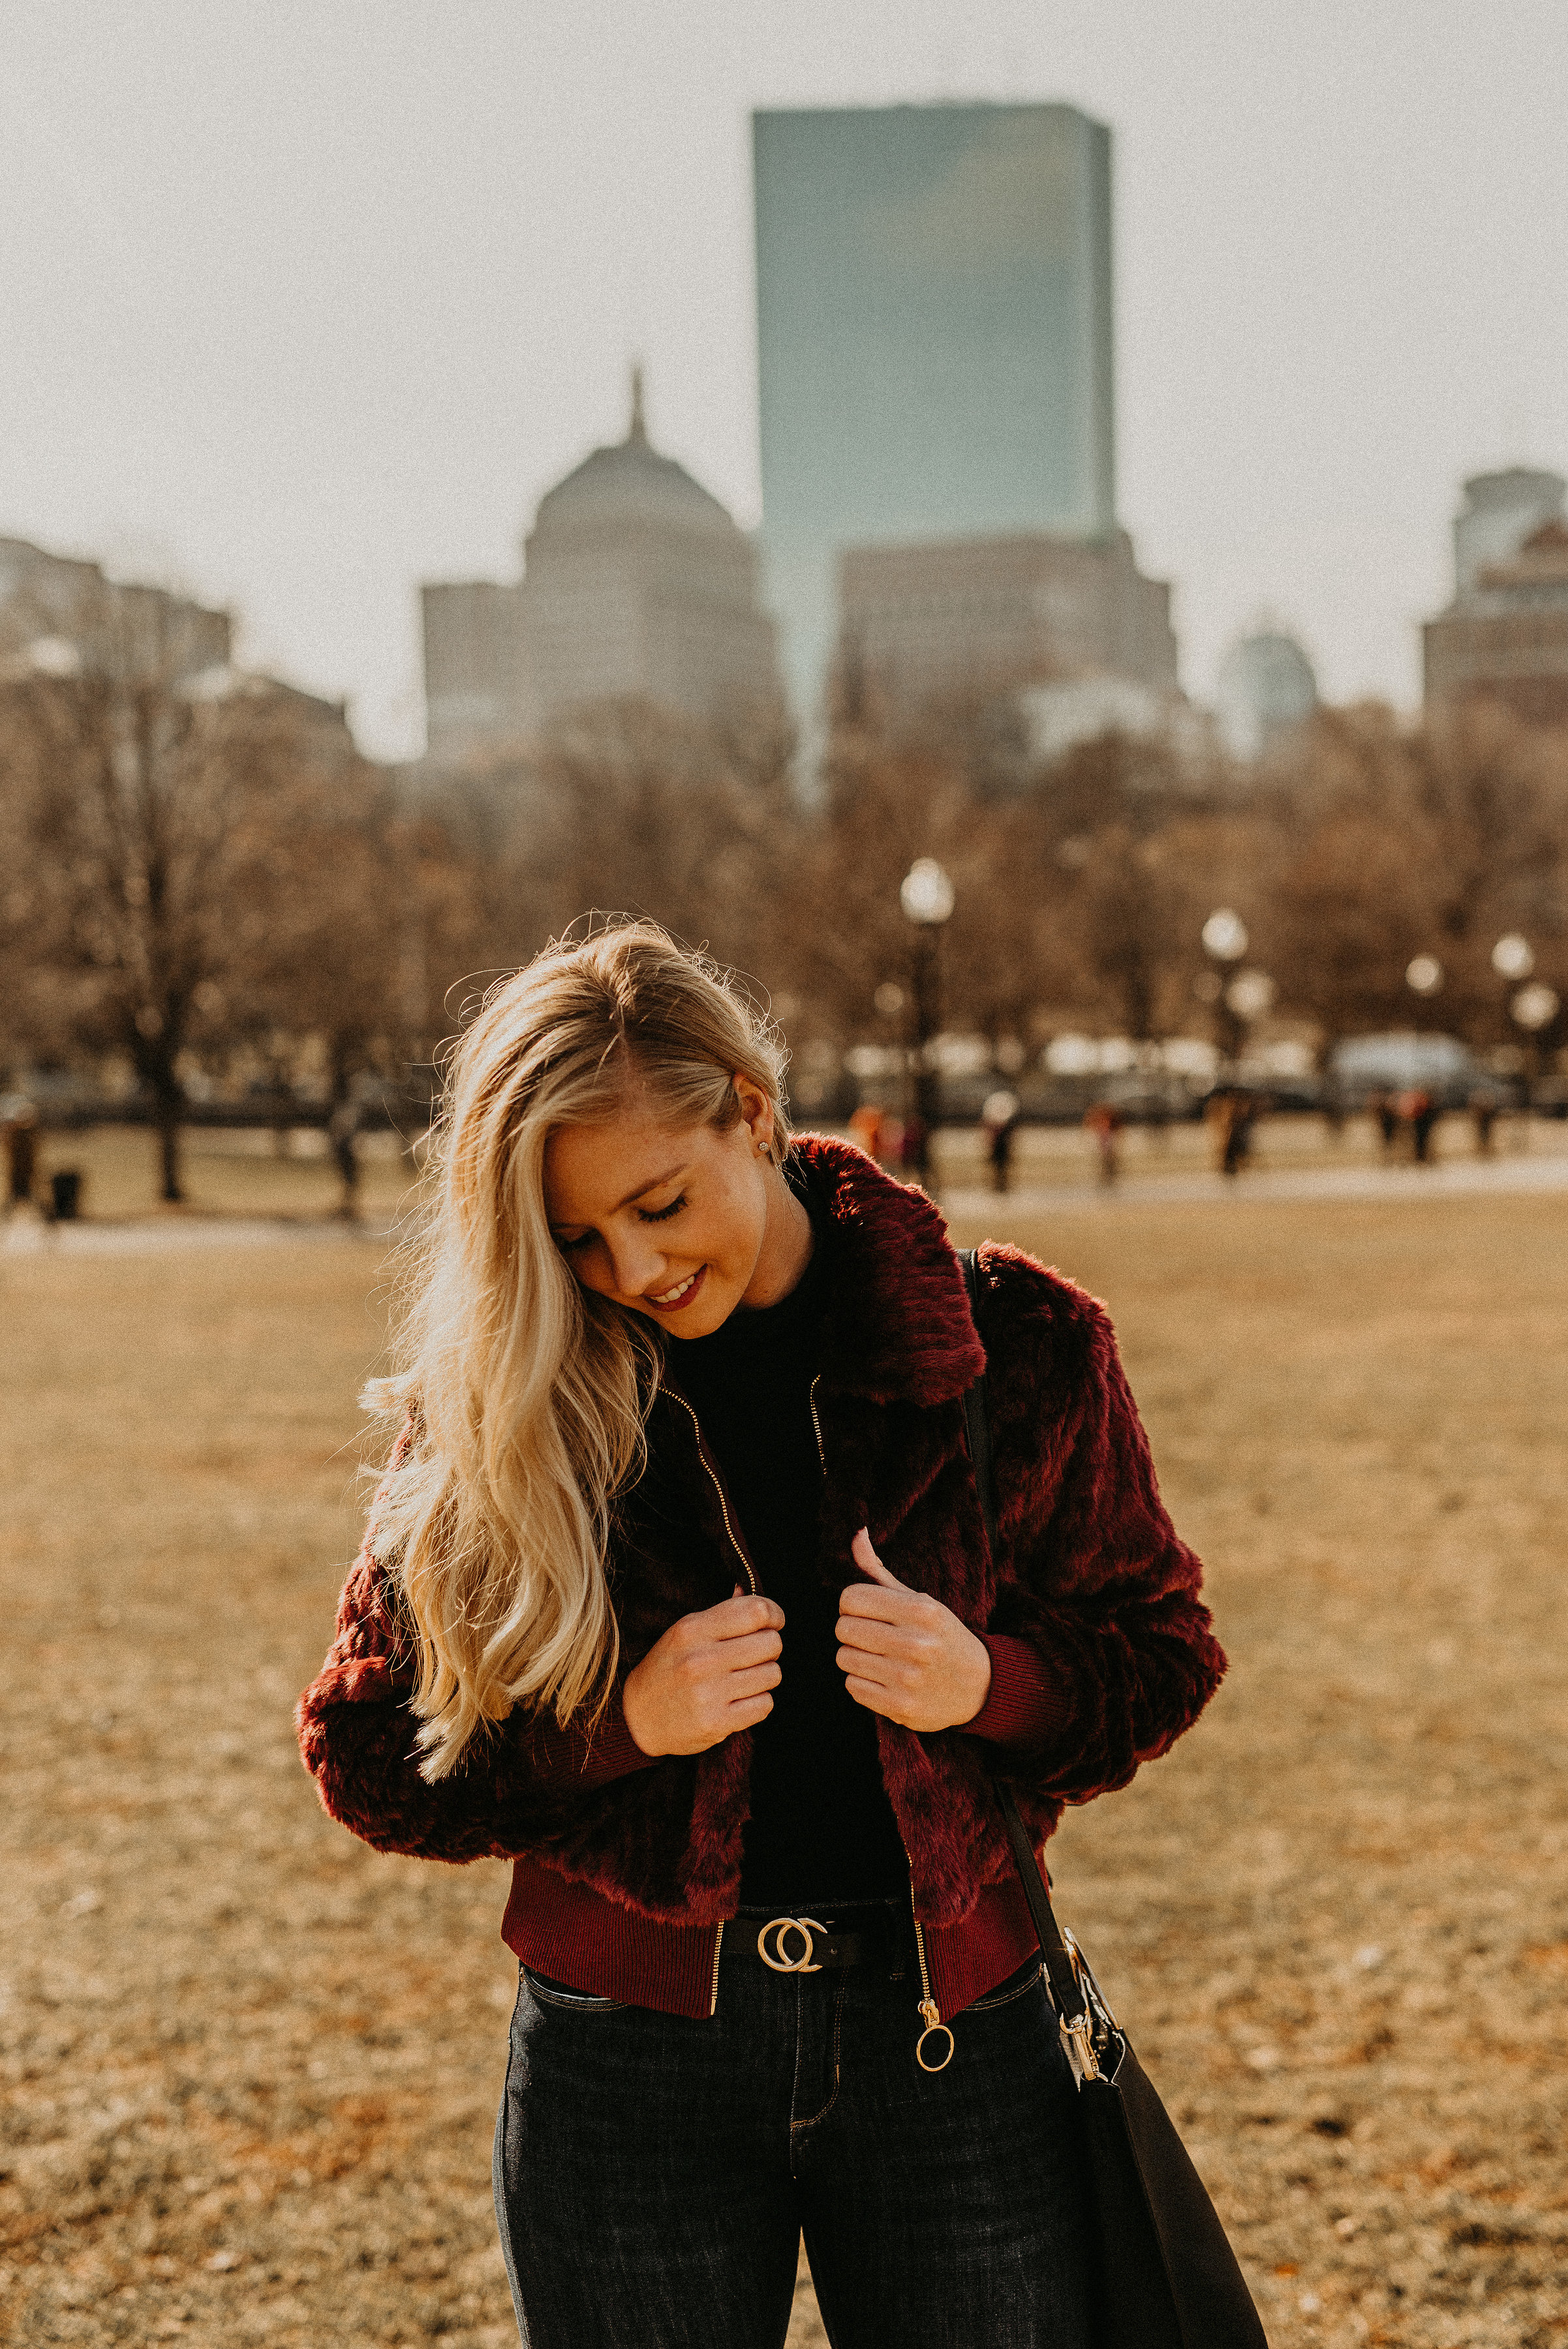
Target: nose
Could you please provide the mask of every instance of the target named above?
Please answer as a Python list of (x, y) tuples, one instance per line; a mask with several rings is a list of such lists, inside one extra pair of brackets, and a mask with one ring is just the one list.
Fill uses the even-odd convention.
[(634, 1230), (612, 1235), (607, 1242), (617, 1288), (621, 1296), (635, 1296), (656, 1290), (665, 1279), (668, 1260), (661, 1250), (652, 1245), (645, 1236)]

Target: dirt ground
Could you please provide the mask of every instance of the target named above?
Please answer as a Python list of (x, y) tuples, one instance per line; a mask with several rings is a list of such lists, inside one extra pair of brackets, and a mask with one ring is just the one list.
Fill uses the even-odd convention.
[[(1568, 1264), (1562, 1202), (1521, 1197), (1418, 1204), (1136, 1207), (1010, 1231), (1111, 1302), (1177, 1520), (1204, 1555), (1232, 1673), (1200, 1729), (1127, 1792), (1075, 1815), (1054, 1853), (1059, 1895), (1217, 2196), (1279, 2349), (1372, 2341), (1417, 2349), (1542, 2349), (1568, 2341), (1568, 2175), (1563, 2079), (1568, 1945), (1562, 1655)], [(489, 2209), (489, 2147), (514, 1972), (497, 1935), (505, 1869), (449, 1870), (378, 1858), (325, 1820), (296, 1761), (288, 1711), (321, 1653), (357, 1519), (355, 1389), (379, 1346), (385, 1299), (374, 1247), (0, 1258), (0, 1597), (7, 1630), (6, 1785), (0, 1857), (0, 2338), (27, 2343), (500, 2345), (515, 2339)], [(805, 2292), (792, 2342), (821, 2340)]]

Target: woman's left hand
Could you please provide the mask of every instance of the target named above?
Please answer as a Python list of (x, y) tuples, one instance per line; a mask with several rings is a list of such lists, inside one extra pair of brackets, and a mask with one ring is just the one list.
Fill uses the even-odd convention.
[(864, 1527), (852, 1542), (852, 1557), (869, 1580), (846, 1587), (841, 1595), (836, 1661), (855, 1702), (914, 1731), (929, 1733), (971, 1722), (981, 1710), (989, 1693), (992, 1666), (987, 1646), (940, 1601), (902, 1585), (878, 1559)]

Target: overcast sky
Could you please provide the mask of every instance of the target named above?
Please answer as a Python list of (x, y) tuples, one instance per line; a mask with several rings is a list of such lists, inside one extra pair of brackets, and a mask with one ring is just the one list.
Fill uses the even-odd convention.
[(998, 97), (1071, 99), (1115, 129), (1119, 502), (1146, 568), (1174, 580), (1184, 684), (1202, 698), (1231, 635), (1268, 608), (1301, 632), (1330, 697), (1418, 698), (1418, 623), (1450, 590), (1449, 523), (1461, 476), (1505, 461), (1568, 466), (1568, 6), (1563, 0), (5, 0), (0, 12), (0, 532), (182, 583), (242, 615), (245, 656), (349, 701), (367, 748), (403, 754), (421, 733), (416, 588), (421, 577), (514, 576), (517, 536), (542, 491), (597, 441), (623, 433), (628, 357), (647, 360), (651, 433), (752, 524), (759, 512), (748, 111), (754, 106)]

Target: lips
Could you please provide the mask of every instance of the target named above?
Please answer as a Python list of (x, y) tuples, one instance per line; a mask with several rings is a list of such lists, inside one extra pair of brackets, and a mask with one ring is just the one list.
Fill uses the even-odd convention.
[(704, 1281), (707, 1268), (704, 1265), (677, 1288), (662, 1296), (645, 1295), (640, 1301), (656, 1313), (675, 1314), (686, 1309), (693, 1300)]

